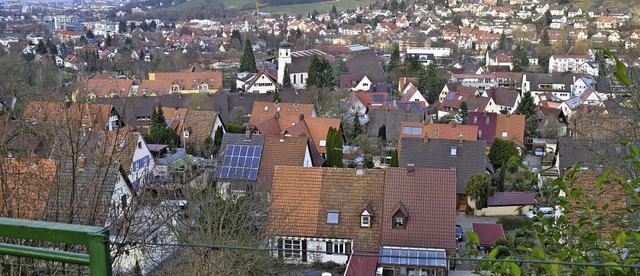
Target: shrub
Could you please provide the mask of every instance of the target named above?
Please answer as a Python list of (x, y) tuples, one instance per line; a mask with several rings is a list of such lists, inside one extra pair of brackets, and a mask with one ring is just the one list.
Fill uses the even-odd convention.
[(497, 223), (502, 225), (505, 230), (513, 230), (518, 229), (524, 226), (528, 226), (530, 222), (529, 218), (524, 217), (514, 216), (506, 216), (498, 218)]

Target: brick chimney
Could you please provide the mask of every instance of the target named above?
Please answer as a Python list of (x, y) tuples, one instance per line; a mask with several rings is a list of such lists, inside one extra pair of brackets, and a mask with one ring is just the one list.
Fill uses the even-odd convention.
[(429, 142), (429, 138), (428, 133), (425, 133), (424, 138), (423, 136), (424, 142), (424, 143), (428, 143)]
[(245, 140), (249, 140), (251, 139), (252, 129), (248, 127), (247, 128), (245, 132)]
[(463, 143), (463, 135), (461, 132), (458, 138), (458, 142), (460, 143)]
[(285, 138), (285, 132), (280, 132), (280, 137), (279, 142), (284, 142)]
[(360, 176), (364, 175), (364, 167), (362, 162), (359, 162), (356, 167), (356, 176)]
[(79, 169), (80, 168), (84, 168), (86, 163), (86, 159), (84, 155), (82, 154), (81, 153), (78, 157), (77, 164)]

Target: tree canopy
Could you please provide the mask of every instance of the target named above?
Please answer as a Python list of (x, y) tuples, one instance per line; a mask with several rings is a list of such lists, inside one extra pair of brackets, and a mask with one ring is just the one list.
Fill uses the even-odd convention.
[(242, 72), (246, 72), (257, 73), (257, 70), (256, 63), (251, 43), (249, 39), (245, 39), (244, 51), (242, 57), (241, 56), (239, 71)]
[(491, 163), (495, 168), (501, 168), (502, 165), (508, 163), (511, 158), (518, 156), (518, 150), (517, 146), (514, 141), (504, 139), (496, 138), (491, 145), (490, 151), (488, 156)]
[(515, 112), (516, 114), (525, 115), (526, 119), (525, 130), (525, 137), (537, 137), (539, 132), (538, 127), (537, 107), (534, 101), (533, 97), (529, 91), (523, 93), (521, 101), (518, 106)]
[(485, 174), (478, 174), (470, 176), (471, 177), (466, 184), (465, 189), (465, 194), (475, 201), (476, 209), (480, 210), (486, 207), (488, 198), (496, 191), (492, 184), (491, 175)]
[(342, 161), (343, 153), (343, 144), (342, 131), (339, 129), (329, 128), (326, 140), (326, 157), (324, 165), (326, 167), (345, 167)]
[(329, 61), (325, 59), (320, 59), (317, 55), (313, 55), (310, 62), (308, 70), (307, 86), (314, 88), (328, 88), (332, 89), (335, 85), (335, 78), (333, 73), (333, 69)]

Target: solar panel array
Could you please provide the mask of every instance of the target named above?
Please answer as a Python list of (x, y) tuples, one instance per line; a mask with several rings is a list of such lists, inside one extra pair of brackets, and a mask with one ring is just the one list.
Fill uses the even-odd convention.
[(258, 171), (262, 152), (262, 146), (232, 145), (227, 145), (222, 166), (216, 169), (216, 178), (223, 178), (238, 179), (249, 180), (257, 180)]
[(386, 98), (385, 95), (378, 94), (374, 94), (373, 97), (374, 100), (377, 101), (385, 101)]
[(380, 264), (405, 265), (412, 266), (446, 267), (446, 254), (444, 250), (438, 249), (413, 248), (397, 247), (386, 247), (386, 246), (381, 249), (379, 261)]

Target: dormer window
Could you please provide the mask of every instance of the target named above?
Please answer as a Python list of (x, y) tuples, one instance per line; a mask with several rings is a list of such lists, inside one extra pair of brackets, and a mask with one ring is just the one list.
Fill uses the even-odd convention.
[(402, 202), (398, 202), (398, 203), (392, 212), (392, 228), (395, 229), (405, 229), (408, 217), (408, 212)]
[(457, 147), (453, 146), (450, 149), (450, 155), (453, 156), (457, 156)]
[(183, 131), (183, 133), (185, 138), (189, 138), (190, 132), (187, 130)]
[(371, 215), (369, 211), (368, 210), (364, 210), (361, 214), (360, 219), (361, 217), (361, 227), (371, 227)]

